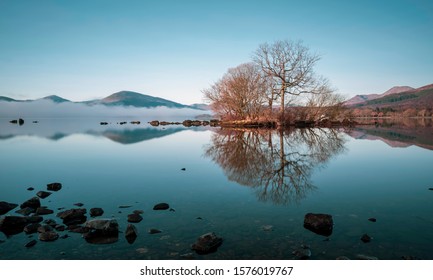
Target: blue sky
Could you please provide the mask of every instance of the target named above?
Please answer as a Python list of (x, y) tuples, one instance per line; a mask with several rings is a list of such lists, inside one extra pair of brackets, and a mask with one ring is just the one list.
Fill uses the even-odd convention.
[(405, 85), (417, 87), (433, 83), (433, 1), (412, 1), (406, 0), (384, 1), (293, 1), (289, 0), (247, 1), (173, 1), (169, 0), (151, 1), (90, 1), (0, 0), (0, 94), (16, 98), (36, 98), (54, 94), (76, 101), (103, 97), (120, 90), (131, 90), (188, 104), (203, 102), (201, 90), (208, 87), (225, 73), (227, 69), (249, 61), (253, 53), (261, 43), (287, 39), (300, 40), (313, 51), (323, 56), (316, 69), (318, 73), (328, 78), (337, 90), (348, 97), (358, 94), (383, 92), (395, 85)]

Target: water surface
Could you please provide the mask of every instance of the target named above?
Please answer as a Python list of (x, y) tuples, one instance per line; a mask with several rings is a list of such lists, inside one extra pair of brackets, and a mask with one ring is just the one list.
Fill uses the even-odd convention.
[[(51, 242), (39, 242), (32, 248), (23, 247), (30, 239), (37, 239), (37, 233), (30, 237), (23, 233), (7, 236), (0, 232), (0, 259), (179, 259), (192, 252), (195, 259), (289, 259), (298, 258), (292, 253), (302, 247), (310, 247), (312, 259), (335, 259), (341, 255), (355, 260), (359, 254), (374, 256), (380, 259), (433, 259), (433, 210), (433, 173), (432, 126), (382, 125), (365, 126), (349, 130), (320, 129), (277, 131), (259, 130), (224, 130), (217, 128), (185, 128), (181, 126), (151, 127), (143, 119), (140, 125), (129, 124), (119, 125), (114, 118), (108, 126), (101, 126), (97, 119), (42, 119), (37, 123), (27, 122), (22, 126), (14, 125), (2, 118), (0, 128), (0, 165), (2, 172), (0, 179), (1, 200), (19, 204), (34, 196), (37, 191), (46, 189), (46, 183), (61, 182), (64, 188), (40, 202), (56, 212), (43, 218), (62, 222), (55, 215), (58, 208), (77, 208), (74, 203), (83, 203), (85, 208), (100, 207), (105, 211), (103, 218), (116, 218), (122, 232), (117, 243), (101, 245), (89, 244), (79, 234), (65, 232), (71, 237)], [(334, 222), (333, 234), (327, 238), (303, 228), (304, 215), (309, 212), (332, 214)], [(214, 232), (225, 240), (215, 253), (204, 255), (195, 254), (190, 248), (197, 238), (207, 232)], [(127, 223), (127, 215), (134, 210), (144, 210), (143, 221), (135, 225), (140, 235), (133, 244), (128, 244), (123, 236)], [(168, 202), (174, 211), (155, 211), (151, 208), (158, 202)], [(360, 239), (364, 233), (374, 238), (368, 243), (363, 243)], [(150, 228), (160, 229), (163, 233), (148, 235)], [(16, 208), (5, 215), (16, 215)], [(373, 217), (377, 219), (375, 223), (368, 221)], [(27, 187), (34, 187), (35, 191), (28, 191)], [(123, 204), (131, 208), (119, 208)]]

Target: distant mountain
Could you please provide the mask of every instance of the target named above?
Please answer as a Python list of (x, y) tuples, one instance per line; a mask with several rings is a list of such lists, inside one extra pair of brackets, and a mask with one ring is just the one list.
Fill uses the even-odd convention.
[(17, 102), (19, 101), (8, 97), (2, 96), (0, 96), (0, 101), (11, 102)]
[(55, 103), (71, 102), (72, 101), (63, 98), (56, 95), (49, 95), (51, 96), (47, 96), (40, 99), (41, 100), (50, 100)]
[[(74, 102), (56, 95), (52, 95), (41, 98), (37, 100), (49, 100), (55, 103), (63, 103), (67, 102), (84, 104), (89, 105), (121, 106), (129, 106), (141, 108), (161, 107), (176, 108), (186, 108), (198, 110), (208, 110), (208, 106), (204, 104), (194, 104), (190, 106), (182, 104), (176, 102), (161, 98), (143, 94), (131, 91), (120, 91), (101, 99), (89, 100), (88, 101)], [(0, 101), (11, 102), (32, 102), (36, 100), (16, 100), (5, 96), (0, 96)]]
[(192, 108), (189, 106), (185, 105), (168, 100), (162, 98), (141, 94), (136, 92), (128, 91), (120, 91), (102, 99), (96, 102), (109, 106), (122, 106), (145, 107), (155, 107), (164, 106), (170, 108)]
[(395, 94), (409, 91), (414, 90), (414, 88), (407, 86), (395, 86), (385, 92), (381, 94), (375, 94), (357, 95), (343, 103), (347, 106), (350, 106), (362, 103), (368, 101), (384, 97), (393, 94)]
[(364, 107), (371, 108), (390, 108), (402, 110), (414, 108), (413, 109), (433, 108), (433, 83), (416, 89), (409, 87), (396, 87), (391, 89), (380, 96), (380, 97), (367, 100), (363, 102), (353, 104), (349, 104), (348, 105), (346, 101), (346, 106), (354, 108)]

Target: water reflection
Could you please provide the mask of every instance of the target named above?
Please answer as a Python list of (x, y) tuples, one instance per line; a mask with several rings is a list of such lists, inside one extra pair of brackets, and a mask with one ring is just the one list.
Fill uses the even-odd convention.
[(271, 201), (276, 204), (287, 204), (300, 201), (315, 188), (311, 181), (311, 175), (315, 168), (321, 167), (335, 155), (341, 153), (344, 149), (344, 135), (338, 130), (314, 128), (316, 129), (295, 129), (282, 131), (274, 130), (239, 130), (223, 129), (213, 134), (210, 146), (206, 147), (205, 154), (222, 167), (229, 180), (254, 188), (260, 201)]

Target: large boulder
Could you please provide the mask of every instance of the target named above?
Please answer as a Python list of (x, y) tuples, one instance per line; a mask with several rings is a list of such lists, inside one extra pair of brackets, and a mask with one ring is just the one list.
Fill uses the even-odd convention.
[(82, 208), (74, 208), (76, 209), (71, 209), (63, 211), (58, 213), (57, 216), (58, 217), (64, 221), (62, 222), (66, 225), (73, 225), (80, 224), (84, 223), (87, 219), (85, 215), (87, 211), (86, 209)]
[(0, 219), (0, 231), (4, 233), (4, 234), (8, 236), (10, 235), (14, 235), (23, 232), (25, 226), (32, 223), (38, 223), (42, 221), (42, 217), (36, 216), (29, 217), (13, 216), (6, 216)]
[(42, 191), (38, 191), (40, 192), (36, 192), (38, 193), (36, 194), (38, 197), (43, 199), (51, 195), (51, 192)]
[(0, 201), (0, 215), (6, 214), (6, 213), (15, 208), (19, 205), (18, 204), (5, 202), (6, 201)]
[(89, 212), (91, 217), (95, 217), (102, 216), (104, 212), (102, 208), (91, 208)]
[(89, 243), (96, 244), (108, 244), (113, 243), (118, 241), (118, 235), (119, 233), (117, 220), (113, 219), (94, 219), (96, 220), (91, 220), (85, 223), (84, 227), (89, 231), (83, 234), (84, 239)]
[(53, 182), (55, 183), (51, 183), (47, 184), (47, 190), (50, 191), (58, 191), (62, 188), (62, 184), (57, 182)]
[(307, 213), (304, 218), (304, 228), (305, 228), (317, 234), (325, 236), (329, 236), (332, 234), (333, 228), (333, 219), (331, 215), (327, 214), (321, 214)]
[(211, 232), (204, 234), (198, 238), (196, 242), (191, 246), (192, 250), (194, 250), (199, 254), (208, 254), (216, 251), (218, 247), (222, 244), (223, 240), (221, 237), (216, 236), (216, 234), (212, 232)]
[(41, 205), (39, 197), (34, 197), (30, 199), (21, 204), (20, 207), (22, 209), (28, 207), (35, 209), (39, 208)]

